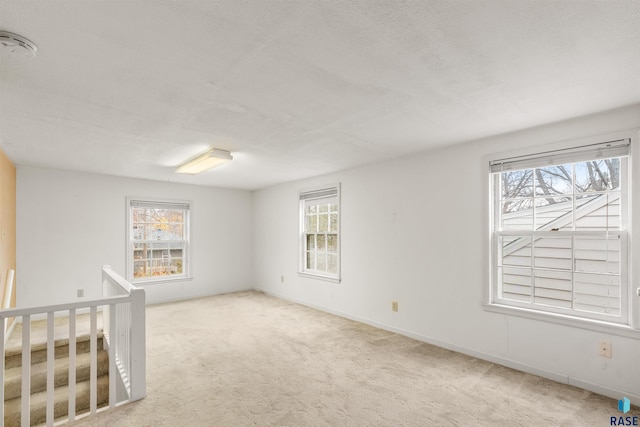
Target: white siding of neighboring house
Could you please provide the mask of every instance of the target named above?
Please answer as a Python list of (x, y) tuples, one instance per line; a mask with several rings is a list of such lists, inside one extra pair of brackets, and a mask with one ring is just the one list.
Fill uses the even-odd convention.
[[(620, 314), (620, 278), (615, 276), (603, 276), (579, 272), (615, 273), (620, 271), (620, 242), (616, 237), (605, 241), (586, 238), (575, 238), (575, 260), (571, 251), (572, 240), (570, 236), (560, 235), (536, 238), (532, 246), (530, 237), (504, 237), (502, 248), (502, 278), (502, 298), (518, 301), (529, 302), (533, 298), (534, 303), (557, 307), (572, 308), (599, 313)], [(611, 197), (605, 194), (591, 198), (587, 203), (581, 203), (576, 211), (575, 228), (581, 231), (597, 231), (620, 229), (620, 194)], [(549, 230), (572, 231), (572, 201), (536, 208), (535, 224), (537, 230)], [(531, 209), (505, 214), (503, 218), (504, 230), (520, 230), (530, 224), (533, 213)], [(574, 264), (576, 273), (572, 275)]]

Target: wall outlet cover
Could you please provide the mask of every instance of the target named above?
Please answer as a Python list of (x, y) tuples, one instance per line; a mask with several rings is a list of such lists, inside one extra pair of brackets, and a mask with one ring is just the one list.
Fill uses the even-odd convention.
[(611, 358), (611, 343), (607, 341), (602, 341), (599, 346), (599, 349), (598, 354), (603, 357), (610, 358)]

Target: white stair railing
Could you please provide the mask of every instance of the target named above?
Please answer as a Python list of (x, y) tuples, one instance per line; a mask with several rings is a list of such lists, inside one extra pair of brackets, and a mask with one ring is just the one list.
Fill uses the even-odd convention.
[[(7, 271), (3, 296), (2, 301), (2, 309), (7, 309), (11, 308), (11, 301), (14, 294), (14, 286), (15, 270), (11, 269)], [(12, 328), (15, 324), (15, 322), (9, 322), (10, 318), (5, 318), (3, 323), (5, 332), (5, 341), (8, 336), (11, 332)]]
[(117, 367), (128, 393), (129, 400), (134, 401), (144, 398), (146, 394), (145, 384), (146, 380), (145, 321), (145, 294), (143, 289), (135, 287), (112, 270), (110, 266), (106, 265), (102, 268), (103, 286), (103, 297), (110, 297), (126, 295), (131, 296), (131, 301), (127, 304), (122, 304), (111, 306), (109, 311), (103, 312), (103, 324), (104, 332), (109, 348), (114, 347), (115, 351), (115, 359), (110, 359), (111, 367)]
[[(76, 311), (89, 309), (90, 325), (90, 413), (97, 413), (98, 396), (97, 372), (98, 360), (97, 341), (98, 337), (97, 324), (98, 309), (102, 309), (104, 328), (104, 343), (108, 350), (109, 365), (109, 408), (144, 398), (146, 394), (145, 341), (145, 297), (144, 290), (133, 286), (107, 266), (102, 271), (104, 297), (99, 299), (47, 306), (0, 310), (0, 319), (15, 318), (22, 323), (22, 365), (21, 426), (30, 426), (31, 366), (31, 318), (46, 316), (47, 328), (47, 339), (46, 426), (54, 426), (54, 364), (55, 359), (54, 320), (56, 313), (69, 315), (69, 345), (68, 422), (76, 419)], [(3, 385), (5, 382), (5, 328), (0, 328), (0, 369)], [(117, 381), (116, 372), (123, 376), (122, 382), (128, 384), (126, 396), (121, 399), (117, 399)], [(4, 387), (0, 387), (0, 424), (5, 420)], [(55, 420), (57, 425), (60, 420)]]

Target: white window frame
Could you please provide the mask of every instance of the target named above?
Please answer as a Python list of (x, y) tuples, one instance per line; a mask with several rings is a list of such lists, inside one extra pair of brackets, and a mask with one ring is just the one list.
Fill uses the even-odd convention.
[[(180, 200), (155, 199), (136, 197), (126, 197), (126, 276), (129, 281), (134, 284), (148, 284), (162, 282), (180, 281), (191, 280), (190, 220), (192, 207), (192, 202)], [(165, 276), (134, 278), (134, 243), (139, 241), (133, 240), (133, 235), (132, 231), (133, 223), (133, 207), (147, 206), (157, 208), (172, 209), (185, 209), (184, 226), (185, 240), (178, 240), (184, 244), (183, 251), (183, 257), (182, 274), (177, 274)]]
[[(533, 152), (525, 150), (500, 155), (488, 156), (488, 191), (490, 232), (489, 237), (489, 271), (488, 284), (485, 288), (483, 304), (486, 310), (506, 314), (559, 323), (599, 331), (631, 336), (638, 336), (638, 304), (631, 278), (631, 222), (632, 218), (631, 203), (631, 187), (632, 151), (637, 141), (635, 136), (628, 133), (622, 133), (603, 138), (586, 138), (580, 141), (560, 143), (549, 148)], [(523, 169), (550, 164), (575, 163), (597, 158), (624, 157), (625, 166), (621, 166), (621, 190), (623, 210), (622, 215), (621, 230), (615, 230), (621, 240), (621, 315), (617, 320), (610, 317), (593, 315), (584, 316), (574, 311), (559, 310), (536, 307), (529, 304), (517, 304), (500, 298), (497, 275), (499, 254), (498, 243), (500, 236), (511, 232), (499, 230), (495, 198), (499, 189), (495, 186), (499, 180), (494, 175), (501, 169)], [(584, 232), (562, 232), (571, 238)], [(545, 232), (550, 235), (560, 236), (554, 232)], [(609, 147), (604, 141), (614, 142)], [(594, 156), (600, 148), (601, 153)]]
[[(339, 283), (341, 279), (341, 194), (340, 183), (306, 189), (299, 191), (299, 275), (322, 280)], [(306, 268), (307, 243), (305, 226), (306, 222), (306, 207), (308, 203), (318, 201), (337, 204), (337, 229), (335, 234), (337, 234), (337, 269), (336, 274)]]

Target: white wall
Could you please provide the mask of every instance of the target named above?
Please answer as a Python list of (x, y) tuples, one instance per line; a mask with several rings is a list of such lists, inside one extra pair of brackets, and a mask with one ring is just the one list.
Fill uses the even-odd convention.
[[(264, 189), (254, 193), (21, 166), (17, 167), (17, 233), (18, 305), (29, 306), (76, 300), (76, 289), (85, 289), (85, 299), (100, 296), (100, 265), (111, 264), (117, 272), (125, 273), (125, 196), (193, 200), (192, 244), (194, 280), (147, 285), (147, 300), (152, 303), (254, 288), (290, 299), (513, 367), (577, 385), (618, 398), (624, 394), (640, 405), (640, 340), (633, 338), (485, 311), (481, 304), (488, 275), (488, 238), (487, 155), (555, 142), (640, 127), (640, 105), (623, 109), (479, 141), (380, 164)], [(342, 182), (342, 283), (336, 284), (298, 276), (298, 189)], [(608, 360), (597, 355), (597, 346), (602, 339), (612, 340), (613, 357)], [(640, 224), (640, 184), (633, 187), (633, 223)], [(640, 239), (633, 240), (633, 270), (640, 273)], [(633, 169), (640, 172), (640, 157), (636, 143)], [(391, 300), (399, 301), (399, 313), (391, 312)]]
[(33, 167), (17, 166), (17, 264), (18, 276), (17, 293), (18, 305), (22, 307), (77, 300), (76, 289), (84, 289), (86, 299), (101, 297), (101, 265), (109, 264), (124, 277), (126, 250), (125, 241), (126, 207), (125, 198), (129, 196), (192, 201), (191, 224), (192, 280), (145, 285), (147, 303), (153, 303), (248, 289), (252, 289), (251, 260), (252, 192), (122, 178)]
[[(254, 279), (257, 289), (480, 357), (619, 398), (627, 394), (636, 405), (640, 403), (640, 339), (485, 311), (482, 306), (484, 288), (488, 282), (488, 155), (506, 151), (640, 127), (640, 104), (628, 108), (465, 144), (385, 163), (273, 187), (256, 192), (254, 198), (255, 266)], [(298, 190), (334, 182), (342, 182), (342, 283), (338, 284), (297, 276), (298, 244)], [(640, 224), (640, 184), (633, 188), (633, 222)], [(613, 358), (608, 359), (597, 356), (598, 344), (604, 339), (612, 341)], [(634, 241), (634, 270), (640, 273), (640, 245)], [(637, 174), (640, 169), (640, 154), (632, 159)], [(391, 312), (392, 300), (399, 301), (399, 312)]]

